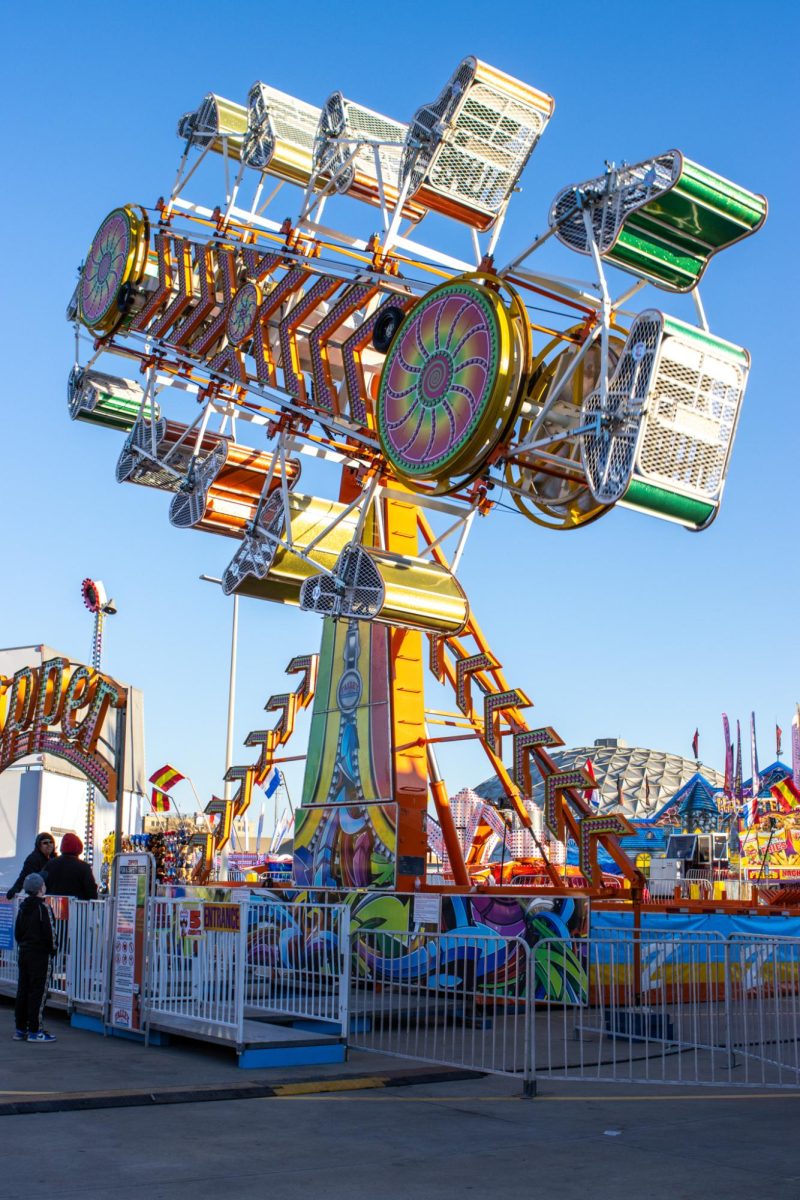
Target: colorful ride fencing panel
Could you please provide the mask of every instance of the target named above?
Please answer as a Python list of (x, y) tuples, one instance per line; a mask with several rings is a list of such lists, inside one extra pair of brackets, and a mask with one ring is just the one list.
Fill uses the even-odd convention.
[(393, 803), (370, 803), (355, 805), (333, 805), (301, 809), (296, 812), (293, 848), (293, 877), (295, 886), (302, 888), (394, 888), (396, 880), (397, 836), (397, 805)]
[[(435, 897), (439, 921), (421, 924), (417, 896), (391, 893), (335, 893), (316, 890), (251, 898), (248, 922), (248, 963), (269, 963), (287, 969), (307, 961), (319, 973), (322, 963), (333, 977), (340, 969), (338, 927), (325, 920), (325, 913), (339, 903), (350, 908), (351, 978), (364, 983), (394, 980), (441, 988), (444, 975), (456, 988), (466, 981), (494, 996), (520, 997), (530, 986), (533, 1000), (583, 1003), (587, 994), (587, 978), (580, 952), (580, 938), (587, 919), (587, 902), (579, 897), (496, 897), (489, 895), (441, 896)], [(452, 939), (439, 938), (436, 951), (423, 933), (453, 934)], [(527, 974), (528, 955), (521, 953), (520, 940), (531, 948), (532, 974)], [(498, 937), (506, 939), (504, 948), (498, 952)], [(486, 936), (485, 951), (481, 945), (481, 934)]]

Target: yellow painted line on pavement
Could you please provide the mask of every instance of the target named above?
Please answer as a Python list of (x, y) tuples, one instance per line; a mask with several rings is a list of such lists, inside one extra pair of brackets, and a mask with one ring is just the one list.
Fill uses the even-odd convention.
[(375, 1088), (382, 1088), (386, 1086), (386, 1077), (358, 1077), (328, 1081), (304, 1081), (279, 1085), (274, 1086), (274, 1096), (301, 1096), (314, 1093), (325, 1093), (357, 1090)]

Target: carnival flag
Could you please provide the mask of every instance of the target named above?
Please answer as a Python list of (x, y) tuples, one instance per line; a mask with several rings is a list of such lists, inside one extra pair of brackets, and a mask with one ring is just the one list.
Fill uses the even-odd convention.
[(741, 734), (740, 723), (737, 718), (737, 742), (736, 761), (734, 779), (734, 794), (735, 798), (740, 804), (743, 800), (742, 755)]
[(170, 809), (170, 800), (167, 795), (155, 788), (151, 792), (151, 806), (153, 811), (159, 813), (167, 813)]
[(185, 777), (173, 767), (168, 764), (165, 764), (151, 775), (149, 781), (162, 791), (170, 791), (178, 782), (183, 781)]
[(751, 712), (751, 756), (752, 778), (752, 796), (757, 797), (760, 791), (761, 783), (759, 774), (756, 737), (755, 713)]
[(273, 766), (266, 778), (262, 786), (267, 799), (271, 798), (281, 785), (282, 781), (282, 777), (280, 772), (277, 767)]
[(700, 729), (696, 728), (692, 742), (692, 746), (693, 752), (695, 759), (699, 761), (699, 730)]
[(730, 727), (727, 714), (723, 713), (722, 717), (725, 742), (725, 773), (724, 792), (727, 797), (732, 796), (733, 786), (734, 762), (733, 752), (733, 748), (730, 735)]
[(798, 807), (800, 803), (800, 791), (791, 779), (787, 777), (770, 788), (770, 793), (778, 802), (783, 812), (788, 812)]
[(776, 736), (776, 758), (780, 759), (782, 752), (782, 730), (776, 722), (775, 730)]

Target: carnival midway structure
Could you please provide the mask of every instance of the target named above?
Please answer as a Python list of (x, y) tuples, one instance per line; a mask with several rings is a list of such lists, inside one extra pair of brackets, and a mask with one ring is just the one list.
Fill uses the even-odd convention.
[[(67, 311), (75, 327), (75, 363), (69, 377), (69, 414), (124, 434), (116, 479), (166, 492), (171, 525), (232, 539), (223, 591), (317, 612), (323, 621), (320, 652), (294, 656), (286, 668), (295, 685), (269, 697), (276, 724), (247, 736), (256, 760), (227, 771), (235, 795), (207, 805), (214, 831), (200, 836), (197, 882), (209, 879), (215, 855), (290, 740), (298, 712), (313, 704), (302, 800), (294, 829), (295, 887), (469, 891), (489, 832), (488, 816), (462, 848), (435, 755), (434, 727), (445, 723), (480, 740), (508, 804), (537, 847), (531, 890), (564, 890), (567, 868), (547, 848), (574, 839), (585, 895), (608, 895), (597, 847), (617, 863), (628, 897), (640, 897), (644, 880), (622, 845), (632, 826), (618, 811), (598, 815), (589, 804), (593, 781), (582, 768), (558, 771), (548, 750), (563, 744), (553, 728), (528, 724), (529, 697), (492, 652), (457, 574), (471, 528), (499, 502), (513, 504), (535, 527), (574, 531), (622, 506), (697, 531), (707, 529), (719, 511), (749, 369), (749, 353), (709, 330), (698, 288), (712, 257), (761, 228), (767, 200), (671, 149), (563, 187), (551, 202), (546, 233), (512, 254), (498, 250), (508, 202), (555, 109), (553, 97), (474, 58), (465, 58), (434, 99), (400, 122), (336, 91), (317, 106), (257, 81), (243, 104), (210, 93), (178, 122), (183, 148), (172, 189), (151, 206), (126, 201), (101, 220)], [(585, 284), (539, 271), (536, 252), (552, 238), (591, 268)], [(463, 261), (424, 243), (428, 214), (448, 217), (463, 233)], [(429, 800), (440, 830), (452, 877), (434, 886), (426, 881)], [(453, 713), (426, 703), (425, 671), (455, 697)], [(671, 296), (691, 295), (698, 319), (691, 325), (666, 312)], [(544, 831), (536, 822), (531, 796), (538, 775), (544, 779)], [(364, 232), (353, 237), (336, 226), (347, 205)], [(630, 305), (648, 284), (655, 289), (653, 305), (637, 312)], [(303, 463), (314, 466), (314, 491), (302, 489)], [(629, 279), (615, 292), (608, 268), (619, 268)], [(212, 193), (193, 193), (200, 177)]]

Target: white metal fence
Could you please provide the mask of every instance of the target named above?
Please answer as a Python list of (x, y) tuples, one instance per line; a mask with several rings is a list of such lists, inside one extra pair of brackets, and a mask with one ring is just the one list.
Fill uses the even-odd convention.
[[(481, 930), (435, 933), (352, 927), (348, 905), (244, 898), (240, 904), (215, 904), (188, 898), (152, 899), (147, 904), (143, 996), (145, 1026), (161, 1020), (191, 1032), (226, 1036), (241, 1044), (246, 1020), (301, 1019), (335, 1027), (357, 1047), (399, 1056), (518, 1077), (530, 1088), (537, 1077), (581, 1080), (800, 1087), (800, 939), (677, 932), (666, 927), (534, 942)], [(52, 899), (57, 943), (49, 996), (71, 1007), (104, 1011), (113, 902)], [(11, 992), (16, 982), (16, 950), (0, 952), (0, 986)]]
[(347, 1035), (349, 966), (348, 961), (350, 910), (346, 905), (301, 903), (262, 902), (255, 900), (249, 905), (245, 1002), (246, 1015), (256, 1017), (286, 1015), (338, 1026), (343, 1037)]
[(533, 1075), (530, 1045), (530, 949), (523, 940), (484, 932), (434, 933), (355, 929), (351, 938), (351, 1043), (363, 1049), (499, 1074), (517, 1075), (528, 1085)]
[(800, 942), (792, 939), (681, 934), (657, 930), (635, 937), (628, 931), (606, 937), (542, 940), (531, 946), (519, 939), (467, 932), (440, 934), (354, 930), (352, 937), (351, 1043), (364, 1049), (521, 1078), (529, 1091), (537, 1078), (622, 1082), (800, 1087)]
[(68, 919), (68, 946), (66, 966), (67, 997), (71, 1004), (89, 1010), (103, 1011), (107, 985), (107, 963), (109, 928), (113, 911), (113, 900), (70, 900)]
[[(46, 902), (50, 908), (53, 919), (56, 953), (52, 960), (48, 983), (48, 1000), (72, 1006), (79, 1003), (100, 1008), (105, 989), (105, 976), (107, 919), (112, 903), (104, 900), (86, 901), (63, 897), (49, 897)], [(17, 986), (17, 946), (11, 949), (0, 950), (0, 983), (7, 991)], [(22, 898), (14, 898), (14, 917)]]
[[(188, 1032), (229, 1030), (241, 1044), (243, 1031), (245, 971), (247, 928), (247, 902), (237, 905), (221, 905), (183, 898), (150, 898), (147, 907), (146, 935), (147, 955), (143, 1003), (145, 1029), (160, 1018), (178, 1019)], [(208, 910), (238, 910), (238, 919), (225, 927), (208, 919)]]

